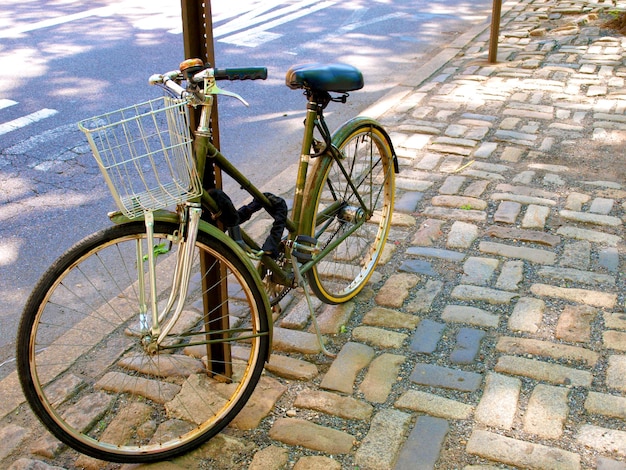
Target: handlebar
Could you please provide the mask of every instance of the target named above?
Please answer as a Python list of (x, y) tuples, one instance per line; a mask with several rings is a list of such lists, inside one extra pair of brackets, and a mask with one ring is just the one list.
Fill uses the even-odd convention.
[(259, 79), (263, 80), (267, 79), (267, 67), (245, 67), (243, 68), (214, 69), (214, 76), (216, 80), (255, 80)]
[[(265, 80), (267, 77), (267, 67), (248, 67), (217, 69), (203, 64), (200, 59), (188, 59), (180, 64), (180, 70), (175, 70), (161, 74), (152, 75), (149, 80), (150, 85), (159, 85), (166, 88), (176, 96), (180, 98), (191, 94), (197, 95), (196, 85), (205, 82), (205, 93), (218, 94), (223, 94), (235, 97), (247, 105), (247, 103), (238, 95), (220, 89), (215, 85), (215, 81), (220, 80), (255, 80), (260, 79)], [(180, 84), (185, 78), (190, 85), (189, 90), (184, 89)], [(213, 82), (211, 86), (207, 89), (207, 83)]]

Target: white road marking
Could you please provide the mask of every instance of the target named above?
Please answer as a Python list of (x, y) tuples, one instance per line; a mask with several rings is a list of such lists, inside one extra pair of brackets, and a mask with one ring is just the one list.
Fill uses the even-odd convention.
[(8, 108), (9, 107), (17, 104), (18, 103), (14, 101), (9, 99), (0, 99), (0, 109)]
[(109, 16), (114, 13), (118, 6), (108, 6), (89, 10), (87, 10), (79, 13), (52, 18), (33, 23), (17, 26), (0, 32), (0, 38), (14, 38), (18, 37), (24, 33), (63, 24), (93, 16)]
[(361, 21), (360, 18), (367, 12), (368, 8), (361, 8), (353, 13), (349, 19), (336, 30), (326, 35), (321, 37), (316, 41), (304, 43), (289, 52), (292, 54), (296, 55), (305, 49), (318, 46), (344, 34), (370, 25), (385, 21), (408, 16), (408, 14), (400, 12), (392, 13), (386, 15), (375, 17), (371, 19)]
[(297, 3), (290, 6), (286, 6), (277, 10), (265, 13), (284, 3), (284, 0), (264, 1), (261, 6), (248, 11), (247, 13), (243, 14), (223, 25), (214, 28), (214, 37), (221, 37), (239, 30), (246, 29), (263, 22), (268, 21), (283, 15), (298, 11), (310, 5), (314, 4), (319, 0), (302, 0)]
[(59, 112), (56, 110), (44, 108), (44, 109), (38, 111), (30, 114), (2, 124), (0, 124), (0, 136), (10, 132), (26, 126), (54, 115)]
[[(292, 10), (297, 7), (296, 11), (260, 25), (218, 40), (221, 42), (251, 47), (255, 47), (263, 43), (281, 36), (275, 33), (268, 33), (268, 30), (281, 25), (334, 5), (337, 1), (310, 2), (310, 0), (306, 0), (295, 5), (270, 13), (270, 16), (280, 12), (284, 13), (287, 10)], [(252, 18), (250, 24), (257, 24), (259, 19), (264, 22), (268, 15), (257, 18)], [(316, 3), (308, 8), (303, 8), (303, 4), (309, 4)]]

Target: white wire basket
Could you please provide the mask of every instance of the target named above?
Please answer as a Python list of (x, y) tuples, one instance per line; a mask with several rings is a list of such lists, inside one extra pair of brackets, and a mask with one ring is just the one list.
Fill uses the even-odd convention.
[(79, 127), (86, 135), (94, 155), (118, 208), (129, 218), (137, 217), (146, 210), (154, 211), (175, 205), (201, 195), (202, 189), (192, 153), (192, 142), (189, 126), (188, 103), (184, 100), (162, 97), (79, 122)]

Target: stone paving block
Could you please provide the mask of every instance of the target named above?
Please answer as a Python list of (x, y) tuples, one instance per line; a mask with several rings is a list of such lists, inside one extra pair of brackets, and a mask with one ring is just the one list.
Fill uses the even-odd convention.
[[(337, 305), (326, 305), (317, 318), (318, 325), (322, 334), (338, 334), (341, 330), (342, 327), (348, 323), (354, 311), (355, 307), (354, 302), (350, 301), (345, 303)], [(314, 333), (315, 331), (314, 327), (312, 324), (309, 331)]]
[(432, 394), (416, 390), (409, 389), (394, 403), (396, 408), (412, 410), (447, 419), (460, 420), (469, 419), (475, 408), (468, 404), (449, 399)]
[(616, 246), (622, 239), (622, 237), (615, 235), (595, 230), (585, 229), (569, 226), (562, 226), (557, 230), (557, 234), (570, 238), (588, 241), (594, 243), (602, 243), (609, 246)]
[(481, 430), (473, 430), (467, 445), (467, 452), (494, 461), (512, 465), (523, 468), (542, 470), (581, 470), (580, 455), (557, 448), (520, 440), (498, 435), (492, 432)]
[(306, 456), (300, 458), (296, 463), (293, 468), (293, 470), (341, 470), (341, 464), (335, 460), (329, 457), (321, 456)]
[[(299, 329), (303, 329), (307, 324), (310, 318), (310, 312), (308, 303), (305, 297), (302, 297), (300, 301), (296, 305), (289, 309), (288, 313), (280, 320), (280, 328)], [(312, 301), (313, 308), (315, 312), (322, 306), (322, 302), (313, 296)]]
[(589, 391), (584, 405), (587, 412), (593, 414), (599, 414), (610, 417), (626, 420), (626, 397), (613, 395), (591, 391)]
[(460, 305), (447, 305), (441, 315), (442, 320), (446, 322), (464, 323), (487, 328), (497, 328), (499, 323), (499, 315), (491, 313), (479, 308)]
[(504, 353), (528, 356), (534, 355), (547, 357), (568, 362), (580, 362), (590, 367), (595, 366), (601, 354), (589, 349), (549, 341), (545, 341), (528, 338), (521, 338), (501, 336), (496, 345), (496, 350)]
[(525, 229), (543, 229), (550, 213), (549, 207), (532, 204), (527, 207), (526, 213), (523, 218), (521, 223), (521, 227)]
[(452, 298), (466, 301), (470, 301), (474, 300), (479, 301), (483, 301), (492, 304), (508, 304), (515, 298), (519, 296), (518, 294), (500, 290), (485, 287), (468, 285), (457, 285), (453, 290), (451, 294)]
[(417, 313), (427, 312), (436, 298), (441, 293), (444, 283), (438, 280), (428, 280), (423, 288), (419, 289), (412, 300), (407, 303), (406, 310), (410, 312)]
[(375, 300), (379, 305), (387, 307), (393, 307), (400, 308), (409, 294), (409, 290), (417, 285), (420, 280), (420, 277), (411, 273), (400, 273), (390, 276), (376, 296)]
[(420, 226), (414, 236), (412, 243), (413, 245), (422, 246), (432, 246), (443, 234), (441, 228), (444, 223), (444, 220), (434, 219), (426, 219)]
[(506, 261), (503, 265), (495, 285), (496, 289), (508, 290), (509, 291), (514, 291), (518, 289), (518, 285), (523, 281), (523, 275), (524, 265), (522, 261)]
[(588, 270), (590, 265), (591, 251), (591, 245), (589, 241), (584, 240), (580, 241), (565, 243), (561, 257), (558, 264), (565, 267), (569, 267), (582, 270)]
[(455, 221), (450, 230), (446, 244), (446, 248), (457, 249), (465, 249), (469, 248), (478, 235), (478, 227), (475, 225), (459, 221)]
[(571, 192), (567, 197), (565, 207), (568, 210), (579, 212), (582, 211), (583, 205), (587, 203), (591, 198), (588, 194), (579, 193), (575, 192)]
[[(539, 197), (528, 194), (495, 193), (491, 194), (491, 199), (495, 201), (510, 202), (514, 204), (524, 205), (528, 205), (532, 204), (540, 206), (553, 206), (557, 203), (551, 199), (548, 199), (544, 197)], [(511, 209), (516, 208), (512, 204)], [(495, 222), (499, 222), (496, 219)]]
[[(14, 462), (9, 466), (7, 470), (66, 470), (65, 467), (62, 467), (54, 465), (50, 465), (40, 460), (29, 459), (25, 458), (20, 458)], [(171, 470), (177, 470), (172, 468)]]
[(485, 388), (481, 400), (476, 408), (475, 415), (476, 420), (484, 424), (505, 429), (512, 429), (517, 410), (521, 386), (521, 380), (503, 375), (492, 373), (488, 373), (486, 379)]
[(0, 441), (3, 445), (0, 445), (0, 461), (4, 459), (16, 449), (29, 435), (32, 432), (28, 429), (13, 423), (9, 423), (0, 430)]
[(487, 189), (490, 183), (489, 181), (485, 180), (478, 180), (474, 181), (467, 185), (463, 191), (463, 195), (473, 197), (480, 197)]
[(304, 354), (318, 354), (321, 350), (317, 336), (314, 334), (297, 330), (293, 330), (284, 328), (274, 327), (273, 334), (273, 347), (275, 351), (290, 352), (298, 352)]
[(474, 158), (488, 158), (497, 150), (498, 144), (494, 142), (483, 142), (479, 147), (474, 153)]
[(444, 323), (440, 323), (429, 319), (424, 319), (419, 325), (412, 336), (410, 346), (411, 350), (419, 353), (430, 354), (434, 352), (446, 326)]
[(482, 375), (477, 373), (464, 371), (430, 364), (420, 363), (418, 361), (409, 379), (417, 384), (469, 392), (477, 390), (482, 381)]
[(456, 251), (433, 248), (410, 247), (406, 250), (406, 254), (410, 256), (417, 256), (426, 257), (437, 258), (450, 261), (461, 261), (465, 258), (465, 254)]
[(433, 277), (438, 277), (439, 273), (433, 269), (432, 263), (424, 260), (406, 260), (401, 263), (403, 264), (398, 268), (398, 272), (404, 272), (411, 273)]
[(316, 365), (310, 362), (275, 353), (271, 355), (270, 360), (265, 366), (266, 370), (274, 374), (287, 379), (296, 380), (311, 380), (318, 375), (319, 371)]
[(384, 403), (387, 399), (391, 391), (393, 385), (397, 382), (400, 369), (400, 367), (406, 360), (406, 356), (384, 353), (372, 361), (369, 367), (365, 377), (359, 387), (366, 400), (373, 403)]
[(248, 469), (249, 470), (282, 470), (288, 462), (289, 458), (287, 449), (275, 445), (271, 445), (257, 452), (256, 452)]
[(545, 302), (541, 300), (530, 297), (521, 297), (516, 304), (510, 317), (509, 318), (508, 327), (513, 331), (522, 331), (532, 333), (537, 332), (541, 325), (545, 308)]
[[(237, 415), (229, 425), (234, 428), (242, 430), (248, 430), (256, 428), (265, 417), (271, 412), (279, 398), (287, 391), (287, 387), (271, 377), (262, 376), (249, 400), (241, 411)], [(220, 384), (223, 385), (233, 385), (231, 384)], [(227, 393), (225, 397), (230, 396)]]
[(606, 348), (610, 350), (614, 350), (626, 352), (626, 332), (623, 332), (610, 330), (603, 333), (603, 342)]
[(414, 191), (410, 191), (404, 193), (401, 197), (396, 200), (394, 206), (394, 211), (405, 213), (411, 213), (415, 211), (417, 207), (419, 202), (423, 199), (424, 194), (420, 192)]
[(555, 337), (563, 340), (575, 342), (588, 342), (591, 337), (591, 324), (598, 312), (595, 308), (584, 305), (568, 306), (564, 307), (559, 317), (556, 328)]
[(576, 222), (585, 223), (603, 226), (614, 227), (619, 227), (622, 223), (621, 219), (618, 217), (596, 214), (585, 212), (578, 212), (566, 210), (561, 210), (559, 213), (562, 218)]
[(359, 371), (368, 365), (374, 357), (374, 350), (369, 346), (353, 342), (348, 342), (343, 346), (321, 383), (320, 387), (325, 389), (334, 390), (348, 394), (352, 394), (354, 382)]
[(457, 335), (455, 347), (450, 356), (450, 362), (457, 364), (470, 364), (474, 362), (479, 353), (481, 342), (486, 334), (486, 331), (470, 328), (461, 328)]
[(366, 325), (398, 329), (409, 329), (413, 330), (420, 322), (420, 317), (412, 314), (408, 314), (395, 310), (379, 307), (375, 307), (363, 317), (362, 323)]
[(443, 207), (428, 206), (422, 211), (425, 216), (436, 218), (441, 218), (460, 221), (481, 223), (486, 221), (487, 217), (486, 213), (480, 210), (470, 209), (459, 209)]
[(442, 446), (449, 428), (447, 421), (444, 419), (427, 416), (419, 416), (416, 422), (401, 450), (393, 470), (433, 470), (438, 460)]
[(578, 442), (585, 446), (595, 449), (598, 451), (610, 454), (614, 454), (622, 457), (626, 457), (626, 431), (607, 428), (587, 424), (580, 427), (578, 434), (576, 438)]
[(306, 389), (298, 393), (294, 405), (295, 407), (300, 408), (311, 409), (332, 415), (338, 416), (345, 419), (364, 420), (369, 420), (373, 412), (373, 407), (369, 404), (351, 397), (344, 396), (329, 392)]
[(552, 267), (544, 266), (537, 271), (538, 275), (552, 280), (556, 283), (560, 281), (567, 281), (592, 285), (600, 285), (615, 286), (615, 276), (589, 271), (585, 271), (576, 269), (556, 267)]
[(476, 198), (464, 196), (446, 195), (436, 196), (431, 198), (430, 203), (434, 206), (438, 206), (468, 210), (477, 210), (481, 211), (487, 209), (487, 204), (484, 200)]
[(603, 315), (604, 323), (606, 328), (626, 331), (626, 312), (604, 312)]
[(607, 270), (609, 273), (616, 274), (619, 272), (619, 265), (620, 261), (619, 252), (616, 247), (607, 247), (605, 248), (601, 248), (598, 252), (598, 265), (603, 268)]
[(398, 453), (405, 438), (405, 434), (409, 426), (412, 415), (388, 408), (379, 412), (373, 417), (369, 431), (367, 435), (363, 440), (361, 446), (357, 449), (354, 460), (357, 467), (366, 470), (391, 470), (397, 458)]
[(606, 385), (611, 389), (626, 392), (626, 355), (614, 355), (610, 356), (609, 355), (606, 381)]
[(367, 326), (358, 326), (353, 329), (352, 334), (352, 338), (356, 341), (366, 343), (381, 348), (400, 348), (408, 336), (407, 334), (391, 331), (385, 329)]
[(573, 288), (564, 288), (542, 284), (533, 284), (530, 289), (533, 294), (539, 296), (551, 297), (558, 298), (590, 306), (604, 308), (612, 308), (616, 305), (617, 298), (616, 294), (585, 289)]
[(94, 384), (94, 388), (100, 390), (105, 390), (120, 393), (130, 393), (144, 396), (149, 399), (162, 404), (171, 400), (180, 392), (181, 388), (179, 385), (163, 381), (141, 378), (143, 377), (132, 377), (127, 374), (119, 372), (109, 372)]
[(566, 419), (569, 411), (568, 404), (568, 396), (569, 390), (562, 387), (558, 387), (542, 384), (538, 384), (532, 392), (524, 418), (524, 430), (547, 439), (557, 439), (561, 437)]
[(490, 284), (491, 279), (499, 265), (499, 261), (493, 258), (473, 257), (469, 257), (465, 262), (463, 266), (463, 274), (461, 277), (460, 282), (464, 284), (480, 285), (484, 286)]
[(626, 462), (614, 460), (604, 457), (598, 455), (596, 466), (597, 464), (596, 470), (626, 470)]
[(313, 450), (324, 452), (330, 454), (345, 454), (350, 453), (355, 442), (355, 438), (348, 433), (323, 426), (305, 420), (293, 418), (278, 418), (269, 430), (269, 438), (282, 442), (289, 445), (301, 446)]
[(509, 356), (503, 356), (499, 358), (495, 367), (495, 371), (503, 373), (531, 378), (539, 381), (543, 381), (558, 385), (568, 385), (586, 387), (590, 387), (593, 377), (590, 372), (536, 360), (519, 357)]
[[(521, 229), (509, 227), (504, 227), (495, 225), (489, 227), (486, 232), (489, 236), (497, 238), (535, 243), (552, 247), (558, 245), (561, 241), (561, 237), (535, 230)], [(511, 223), (515, 223), (514, 219)]]
[(589, 207), (589, 212), (605, 215), (609, 214), (613, 208), (615, 201), (616, 200), (612, 199), (598, 197), (593, 199)]
[(552, 252), (535, 248), (521, 247), (491, 242), (481, 242), (479, 245), (479, 250), (484, 253), (511, 258), (516, 258), (526, 260), (537, 264), (552, 265), (556, 263), (556, 254)]

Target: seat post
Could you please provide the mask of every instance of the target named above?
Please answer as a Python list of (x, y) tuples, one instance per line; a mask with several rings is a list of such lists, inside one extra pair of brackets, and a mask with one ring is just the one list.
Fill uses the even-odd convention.
[(304, 130), (301, 147), (300, 158), (298, 169), (293, 205), (292, 220), (299, 224), (302, 211), (302, 206), (304, 195), (304, 191), (312, 147), (314, 140), (314, 132), (317, 120), (323, 109), (315, 100), (315, 96), (307, 91), (307, 99), (308, 97), (307, 110), (304, 125)]

